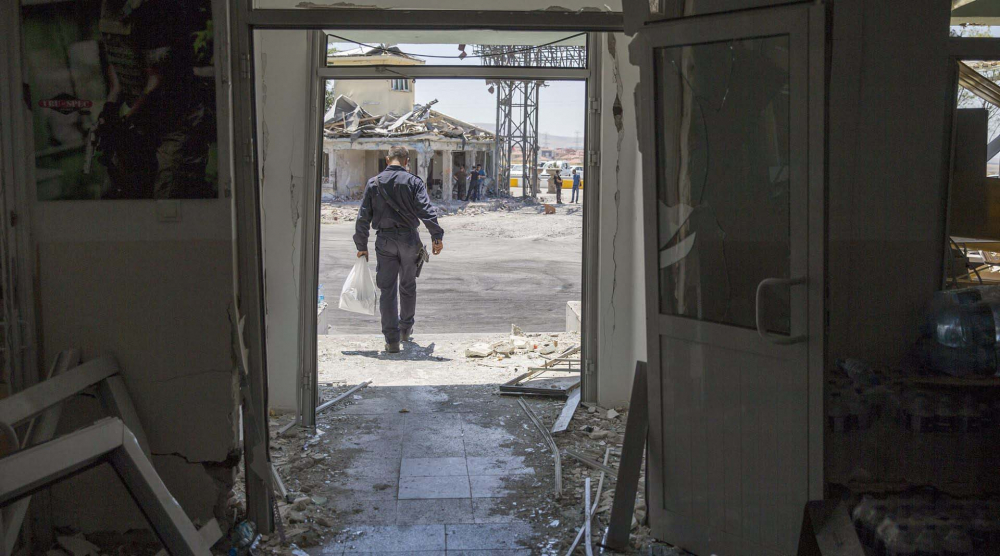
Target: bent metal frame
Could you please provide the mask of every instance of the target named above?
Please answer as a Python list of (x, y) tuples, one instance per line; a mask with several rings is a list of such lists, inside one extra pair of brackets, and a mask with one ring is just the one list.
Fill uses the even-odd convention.
[[(47, 379), (0, 402), (0, 429), (10, 436), (16, 451), (0, 459), (0, 556), (12, 554), (33, 493), (87, 469), (106, 463), (111, 465), (169, 553), (175, 556), (209, 556), (211, 547), (222, 534), (214, 520), (199, 532), (169, 491), (151, 463), (148, 444), (116, 362), (112, 357), (100, 357), (79, 365), (79, 350), (68, 350), (59, 354)], [(97, 396), (105, 410), (112, 415), (86, 427), (53, 439), (60, 416), (62, 402), (92, 387), (96, 388)], [(18, 437), (15, 427), (24, 427), (23, 439)]]

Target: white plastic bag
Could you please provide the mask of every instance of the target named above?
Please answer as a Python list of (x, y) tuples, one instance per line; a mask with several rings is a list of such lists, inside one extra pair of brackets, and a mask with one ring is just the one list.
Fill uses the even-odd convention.
[(348, 311), (371, 315), (376, 315), (378, 311), (378, 302), (379, 294), (374, 277), (369, 267), (367, 258), (360, 256), (350, 272), (344, 285), (340, 297), (339, 308)]

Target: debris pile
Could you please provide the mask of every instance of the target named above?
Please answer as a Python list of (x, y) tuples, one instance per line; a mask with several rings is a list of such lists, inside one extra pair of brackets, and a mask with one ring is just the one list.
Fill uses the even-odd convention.
[(325, 136), (332, 139), (341, 138), (349, 138), (353, 141), (363, 137), (373, 138), (408, 137), (429, 134), (443, 137), (463, 140), (463, 148), (465, 141), (492, 141), (495, 136), (482, 128), (466, 123), (431, 109), (437, 99), (421, 105), (415, 105), (411, 111), (399, 116), (391, 112), (382, 116), (373, 115), (347, 96), (339, 95), (324, 120)]
[(550, 355), (558, 351), (558, 339), (548, 340), (540, 339), (541, 334), (526, 335), (517, 325), (512, 325), (511, 335), (506, 339), (489, 344), (485, 343), (476, 343), (466, 349), (465, 354), (467, 358), (480, 358), (495, 357), (499, 360), (507, 358), (517, 353), (533, 352), (542, 355)]

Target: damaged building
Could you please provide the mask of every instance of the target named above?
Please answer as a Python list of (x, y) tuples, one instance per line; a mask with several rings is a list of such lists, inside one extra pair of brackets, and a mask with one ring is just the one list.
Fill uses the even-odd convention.
[[(0, 554), (248, 554), (470, 554), (580, 554), (601, 544), (632, 554), (864, 554), (997, 554), (1000, 420), (997, 137), (1000, 100), (996, 27), (1000, 12), (992, 0), (913, 0), (902, 10), (889, 0), (570, 0), (551, 6), (525, 0), (376, 0), (373, 4), (288, 0), (192, 0), (181, 10), (165, 0), (21, 0), (0, 4), (0, 517)], [(413, 80), (436, 78), (518, 83), (586, 81), (586, 175), (580, 331), (550, 335), (515, 330), (470, 351), (423, 344), (398, 358), (366, 348), (333, 351), (330, 366), (353, 356), (385, 371), (378, 381), (356, 373), (348, 383), (321, 382), (316, 367), (321, 194), (349, 195), (380, 166), (387, 144), (406, 143), (417, 173), (449, 200), (454, 166), (474, 160), (488, 168), (498, 159), (495, 134), (413, 101)], [(571, 358), (572, 386), (556, 401), (500, 391)], [(455, 58), (439, 66), (375, 45), (448, 44)], [(505, 57), (561, 44), (580, 49), (576, 59)], [(464, 62), (467, 44), (500, 49), (492, 64)], [(357, 51), (327, 52), (330, 30), (359, 42)], [(385, 378), (394, 373), (425, 375), (415, 391)], [(325, 111), (324, 86), (340, 81), (332, 110)], [(519, 364), (502, 382), (492, 365)], [(464, 372), (433, 370), (460, 360)], [(348, 243), (342, 256), (354, 263), (358, 249)]]
[[(342, 196), (356, 194), (363, 189), (367, 179), (384, 168), (386, 152), (391, 145), (403, 145), (411, 152), (412, 172), (424, 179), (433, 198), (450, 199), (464, 191), (465, 183), (459, 188), (453, 188), (453, 171), (459, 166), (469, 167), (479, 164), (491, 168), (496, 144), (494, 135), (483, 129), (448, 116), (432, 109), (436, 99), (420, 106), (414, 103), (417, 81), (405, 78), (384, 79), (335, 79), (328, 86), (334, 99), (324, 118), (323, 160), (324, 192)], [(354, 49), (329, 52), (326, 66), (416, 66), (425, 64), (424, 60), (401, 51), (397, 45), (362, 45)]]

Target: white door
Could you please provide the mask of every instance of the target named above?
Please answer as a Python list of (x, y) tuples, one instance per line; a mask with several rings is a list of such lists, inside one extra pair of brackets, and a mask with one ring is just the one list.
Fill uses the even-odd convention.
[(649, 467), (651, 523), (656, 536), (702, 555), (794, 555), (805, 501), (822, 497), (823, 185), (823, 8), (799, 5), (643, 24), (631, 46), (632, 59), (642, 66), (639, 106), (643, 160), (650, 403)]

